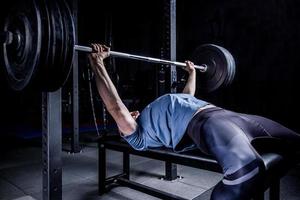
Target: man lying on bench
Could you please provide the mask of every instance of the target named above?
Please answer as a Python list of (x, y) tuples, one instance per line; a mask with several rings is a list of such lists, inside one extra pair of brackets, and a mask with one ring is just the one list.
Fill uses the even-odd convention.
[(186, 61), (186, 66), (185, 70), (189, 73), (189, 77), (182, 93), (178, 94), (168, 94), (160, 97), (148, 105), (141, 113), (137, 111), (130, 113), (122, 102), (105, 68), (103, 60), (109, 56), (110, 49), (104, 45), (94, 44), (92, 46), (95, 52), (89, 55), (91, 66), (95, 74), (96, 84), (100, 95), (109, 112), (115, 120), (123, 138), (136, 150), (144, 150), (156, 147), (163, 147), (171, 148), (176, 152), (180, 152), (197, 146), (201, 151), (214, 157), (222, 168), (224, 177), (216, 186), (212, 193), (211, 199), (218, 199), (230, 200), (241, 199), (245, 200), (249, 199), (259, 192), (263, 186), (263, 180), (265, 168), (264, 164), (260, 156), (252, 144), (255, 139), (260, 138), (265, 138), (261, 141), (267, 141), (268, 145), (274, 140), (277, 144), (280, 139), (280, 145), (276, 145), (276, 149), (270, 149), (271, 151), (276, 150), (286, 153), (299, 150), (300, 146), (300, 136), (296, 133), (280, 124), (271, 120), (260, 116), (238, 113), (226, 110), (194, 97), (196, 86), (196, 71), (192, 62)]

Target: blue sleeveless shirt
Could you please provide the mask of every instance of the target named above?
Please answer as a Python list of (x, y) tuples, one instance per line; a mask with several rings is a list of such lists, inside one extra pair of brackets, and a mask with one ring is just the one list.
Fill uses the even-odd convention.
[(172, 148), (175, 152), (175, 147), (180, 141), (184, 135), (187, 127), (190, 121), (197, 110), (202, 107), (210, 103), (206, 102), (198, 99), (191, 95), (187, 94), (175, 93), (177, 94), (167, 94), (160, 97), (151, 103), (141, 112), (140, 116), (136, 120), (138, 125), (136, 130), (130, 135), (122, 137), (135, 149), (138, 150), (145, 150), (149, 148), (161, 147)]

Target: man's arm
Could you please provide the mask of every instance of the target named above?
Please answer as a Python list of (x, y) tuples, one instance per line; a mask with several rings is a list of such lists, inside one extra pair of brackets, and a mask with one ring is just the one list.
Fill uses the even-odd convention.
[(97, 44), (92, 44), (93, 50), (97, 53), (92, 53), (89, 55), (90, 63), (95, 75), (96, 85), (99, 93), (108, 111), (116, 122), (119, 129), (125, 136), (129, 135), (135, 131), (137, 127), (137, 124), (124, 104), (119, 96), (117, 91), (115, 87), (108, 74), (103, 61), (105, 58), (109, 56), (109, 48), (105, 46)]
[(192, 62), (188, 61), (186, 61), (186, 66), (187, 64), (186, 68), (184, 68), (189, 74), (189, 76), (185, 86), (183, 90), (183, 93), (189, 94), (194, 96), (195, 95), (196, 87), (196, 71), (194, 67), (194, 64)]

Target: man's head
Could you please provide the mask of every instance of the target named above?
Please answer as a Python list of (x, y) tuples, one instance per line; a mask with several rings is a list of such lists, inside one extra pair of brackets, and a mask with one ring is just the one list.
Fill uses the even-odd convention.
[(139, 116), (140, 115), (139, 111), (134, 111), (130, 112), (131, 115), (134, 119), (135, 121)]

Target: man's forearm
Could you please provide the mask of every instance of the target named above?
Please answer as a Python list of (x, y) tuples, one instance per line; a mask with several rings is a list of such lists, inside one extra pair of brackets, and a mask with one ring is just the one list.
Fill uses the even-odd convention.
[(193, 71), (189, 73), (189, 76), (185, 86), (183, 90), (183, 93), (194, 95), (196, 90), (196, 70), (193, 70)]
[(99, 67), (94, 71), (96, 78), (96, 85), (99, 93), (108, 111), (113, 110), (119, 108), (121, 104), (123, 104), (119, 95), (105, 68), (103, 67)]

